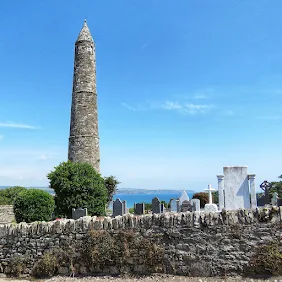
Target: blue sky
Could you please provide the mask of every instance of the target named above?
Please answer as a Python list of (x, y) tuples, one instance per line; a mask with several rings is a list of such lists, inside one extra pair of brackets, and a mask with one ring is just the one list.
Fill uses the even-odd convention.
[(86, 17), (96, 45), (97, 69), (97, 80), (102, 176), (114, 175), (122, 182), (121, 187), (203, 190), (210, 183), (217, 188), (216, 174), (221, 174), (223, 166), (238, 165), (248, 165), (250, 173), (257, 173), (257, 187), (264, 180), (275, 180), (282, 172), (282, 35), (281, 0), (246, 0), (242, 1), (210, 0), (192, 1), (144, 0), (140, 1), (122, 0), (110, 1), (100, 0), (76, 1), (72, 0), (26, 1), (5, 0), (0, 2), (0, 52), (1, 56), (0, 73), (1, 78), (0, 91), (0, 185), (48, 186), (46, 174), (67, 157), (74, 53), (74, 43)]

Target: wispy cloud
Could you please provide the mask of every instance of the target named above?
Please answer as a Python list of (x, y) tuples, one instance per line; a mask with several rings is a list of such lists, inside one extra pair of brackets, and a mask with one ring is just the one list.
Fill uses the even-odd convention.
[(46, 155), (42, 155), (37, 159), (45, 161), (46, 160), (50, 159), (54, 159), (57, 157), (53, 156)]
[(277, 115), (275, 116), (263, 116), (257, 117), (257, 119), (264, 120), (281, 120), (282, 118), (282, 116)]
[(193, 104), (191, 103), (181, 103), (177, 101), (164, 101), (166, 102), (156, 103), (149, 103), (142, 105), (138, 105), (132, 106), (126, 103), (121, 103), (122, 106), (127, 109), (131, 111), (162, 110), (171, 111), (175, 111), (179, 113), (184, 115), (205, 114), (214, 106), (212, 105)]
[(210, 105), (195, 104), (187, 103), (182, 103), (182, 104), (178, 102), (166, 101), (162, 106), (163, 109), (172, 111), (176, 111), (180, 113), (185, 115), (187, 114), (191, 115), (200, 114), (205, 114), (214, 106)]
[(39, 127), (37, 127), (25, 124), (10, 122), (0, 122), (0, 127), (16, 128), (26, 129), (30, 129), (34, 130), (35, 129), (39, 129)]
[(4, 136), (2, 135), (0, 135), (0, 141), (3, 140)]
[(149, 45), (149, 43), (144, 43), (141, 47), (141, 49), (144, 49), (148, 47)]

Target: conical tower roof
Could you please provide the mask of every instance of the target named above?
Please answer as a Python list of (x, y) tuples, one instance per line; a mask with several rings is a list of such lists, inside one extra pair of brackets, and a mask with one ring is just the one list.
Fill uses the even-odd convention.
[(94, 41), (91, 34), (87, 24), (86, 20), (84, 20), (84, 24), (79, 34), (76, 42), (87, 41), (94, 42)]

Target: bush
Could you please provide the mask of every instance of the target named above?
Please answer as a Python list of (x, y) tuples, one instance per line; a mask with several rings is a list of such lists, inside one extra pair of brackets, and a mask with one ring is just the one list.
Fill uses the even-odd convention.
[(282, 245), (278, 243), (280, 242), (272, 242), (266, 245), (262, 245), (257, 247), (256, 251), (251, 258), (249, 264), (246, 268), (245, 273), (249, 275), (282, 275), (282, 254), (280, 249)]
[(25, 271), (27, 269), (26, 264), (26, 262), (24, 258), (22, 257), (14, 257), (9, 261), (9, 265), (5, 268), (5, 274), (11, 277), (21, 277), (21, 276)]
[(27, 190), (26, 188), (18, 186), (14, 186), (14, 187), (7, 188), (2, 190), (0, 190), (0, 205), (13, 205), (14, 202), (19, 193), (20, 193)]
[(107, 204), (109, 205), (112, 200), (113, 200), (113, 196), (116, 192), (117, 185), (121, 183), (113, 176), (108, 176), (110, 177), (104, 177), (104, 181), (108, 194)]
[(54, 254), (50, 253), (45, 253), (42, 257), (34, 266), (31, 273), (33, 277), (38, 278), (48, 278), (58, 274), (58, 269), (59, 265), (57, 259), (57, 258)]
[(17, 222), (26, 222), (28, 223), (36, 221), (47, 221), (51, 220), (54, 209), (54, 201), (53, 196), (49, 194), (49, 193), (39, 189), (28, 189), (21, 192), (16, 198), (14, 204), (14, 209), (15, 217)]
[(205, 205), (206, 204), (209, 202), (208, 198), (208, 194), (203, 192), (198, 192), (200, 193), (195, 193), (193, 196), (194, 199), (199, 199), (200, 201), (200, 206), (202, 209)]
[(164, 249), (147, 239), (141, 236), (136, 236), (133, 232), (127, 231), (121, 231), (114, 235), (106, 231), (97, 231), (91, 230), (84, 239), (82, 245), (82, 256), (88, 264), (89, 269), (93, 272), (103, 272), (109, 267), (113, 266), (117, 267), (120, 273), (122, 273), (124, 269), (130, 269), (132, 273), (136, 272), (135, 268), (136, 264), (135, 258), (138, 262), (139, 266), (144, 266), (143, 271), (148, 273), (163, 270)]
[(55, 203), (56, 207), (55, 212), (57, 217), (71, 217), (71, 212), (72, 208), (87, 208), (90, 215), (105, 215), (105, 206), (108, 199), (108, 195), (104, 180), (99, 173), (98, 174), (91, 165), (87, 163), (76, 163), (70, 161), (64, 162), (57, 166), (54, 171), (50, 172), (47, 176), (50, 181), (50, 186), (55, 192)]

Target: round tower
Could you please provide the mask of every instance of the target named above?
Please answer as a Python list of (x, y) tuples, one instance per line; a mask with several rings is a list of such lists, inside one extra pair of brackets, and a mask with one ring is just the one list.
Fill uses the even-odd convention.
[(99, 145), (98, 122), (97, 96), (96, 85), (96, 71), (95, 44), (85, 20), (84, 24), (80, 32), (75, 45), (74, 73), (73, 80), (72, 102), (71, 111), (70, 134), (69, 140), (68, 159), (74, 162), (86, 162), (91, 164), (97, 172), (100, 172), (100, 152)]

